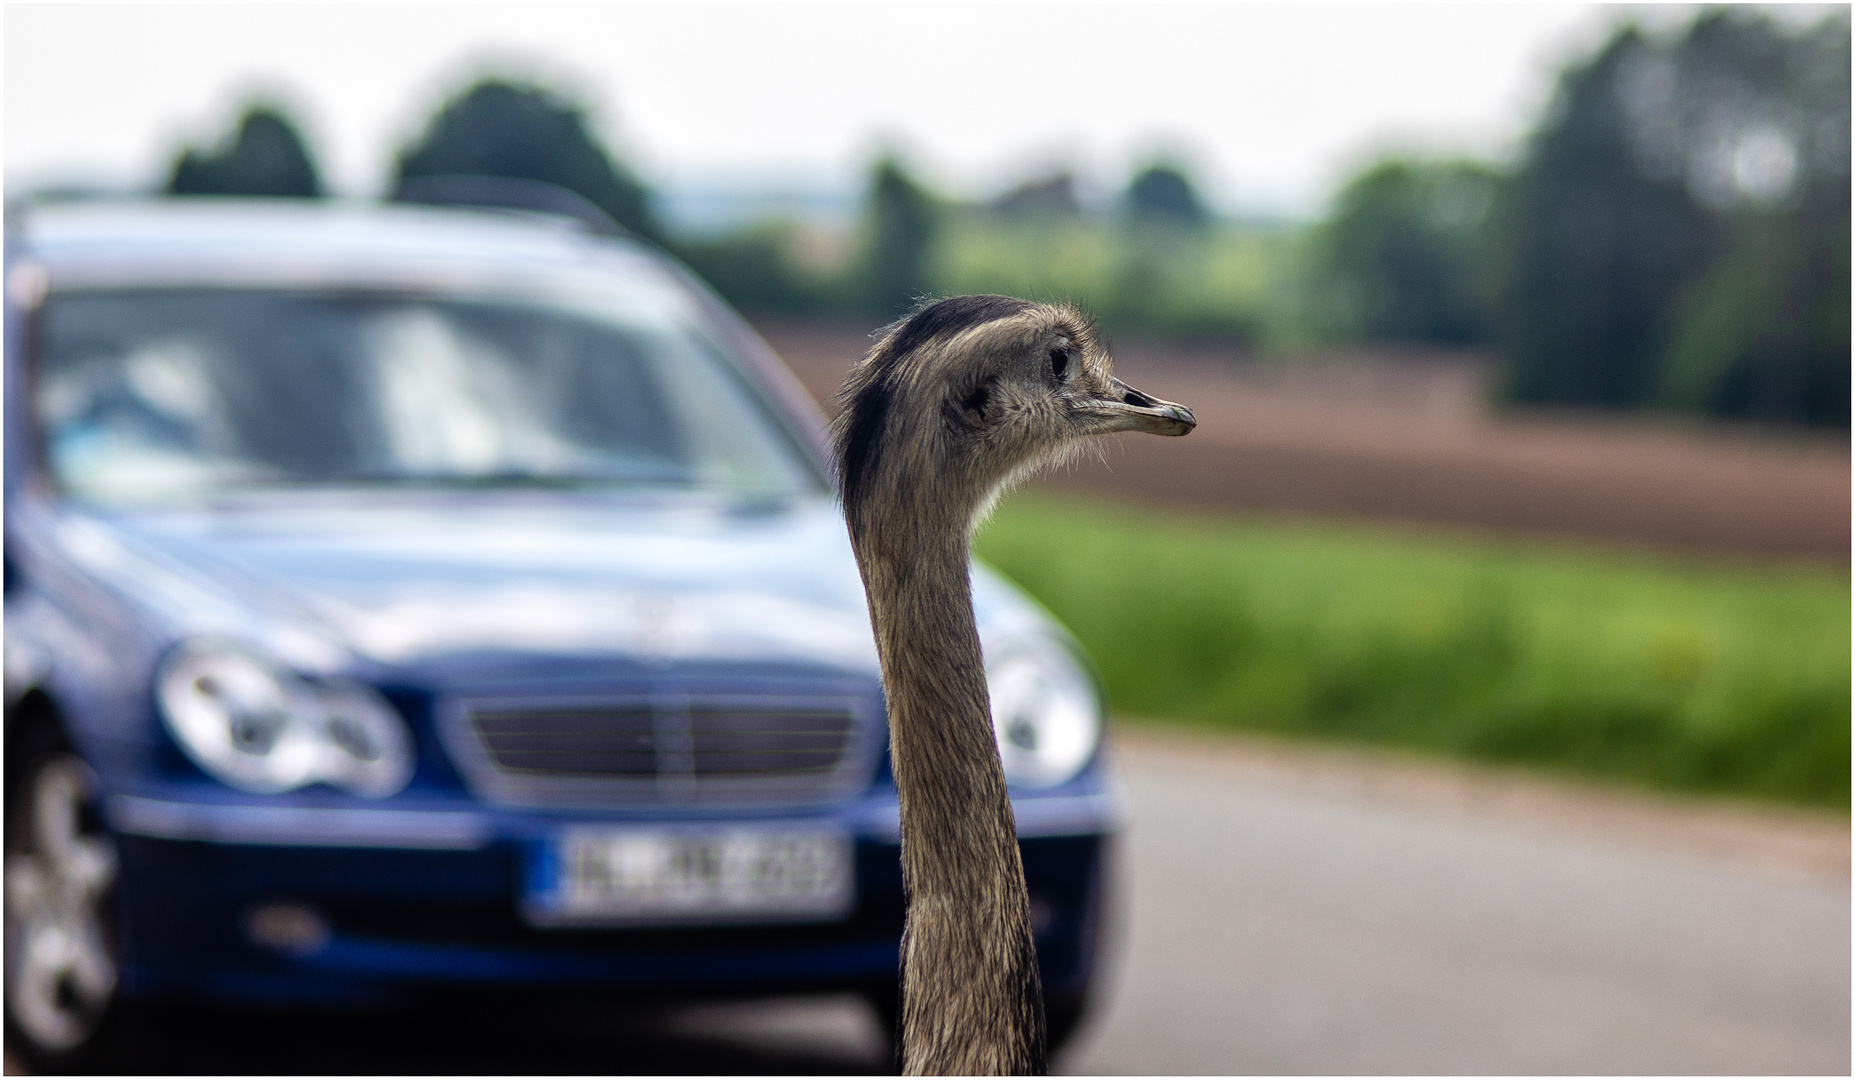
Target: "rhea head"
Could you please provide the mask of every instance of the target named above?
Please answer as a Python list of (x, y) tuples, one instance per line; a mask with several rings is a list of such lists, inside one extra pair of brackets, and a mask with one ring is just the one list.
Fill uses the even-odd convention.
[(969, 530), (1006, 486), (1039, 468), (1068, 459), (1092, 436), (1132, 430), (1177, 437), (1192, 431), (1196, 421), (1189, 408), (1144, 394), (1114, 377), (1111, 359), (1091, 321), (1074, 309), (982, 294), (927, 303), (890, 327), (846, 380), (833, 433), (845, 506), (854, 534), (892, 512), (912, 523), (956, 519)]

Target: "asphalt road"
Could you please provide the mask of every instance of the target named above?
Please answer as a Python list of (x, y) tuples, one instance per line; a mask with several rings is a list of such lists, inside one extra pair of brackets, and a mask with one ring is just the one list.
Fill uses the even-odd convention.
[(1846, 863), (1822, 865), (1773, 865), (1738, 855), (1701, 854), (1692, 835), (1654, 844), (1626, 832), (1627, 810), (1571, 823), (1560, 816), (1481, 812), (1471, 803), (1448, 807), (1278, 783), (1253, 783), (1188, 752), (1143, 747), (1122, 754), (1137, 817), (1129, 838), (1129, 918), (1123, 976), (1095, 1027), (1060, 1064), (1081, 1073), (1848, 1073), (1850, 1068), (1850, 901)]
[[(1371, 759), (1366, 763), (1146, 737), (1120, 748), (1135, 819), (1124, 839), (1117, 978), (1087, 1030), (1055, 1064), (1066, 1073), (1848, 1073), (1850, 1069), (1850, 903), (1846, 822), (1607, 798), (1579, 789)], [(567, 1018), (543, 1028), (511, 1028), (501, 1017), (169, 1016), (121, 1071), (380, 1073), (862, 1073), (888, 1069), (886, 1039), (860, 1001), (844, 999), (708, 1007), (623, 1023), (602, 1015)]]

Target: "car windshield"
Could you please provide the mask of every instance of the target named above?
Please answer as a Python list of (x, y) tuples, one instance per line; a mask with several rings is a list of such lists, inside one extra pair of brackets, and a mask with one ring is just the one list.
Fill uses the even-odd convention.
[(188, 289), (55, 294), (45, 302), (33, 400), (50, 470), (63, 491), (93, 502), (138, 502), (289, 485), (672, 486), (779, 495), (818, 487), (819, 480), (790, 436), (728, 359), (666, 290), (646, 301), (547, 303), (524, 299), (265, 289)]

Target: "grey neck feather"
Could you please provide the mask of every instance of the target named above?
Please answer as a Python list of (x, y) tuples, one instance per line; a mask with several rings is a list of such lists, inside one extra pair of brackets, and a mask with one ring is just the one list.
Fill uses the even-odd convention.
[[(851, 533), (871, 607), (889, 712), (893, 770), (901, 808), (903, 874), (909, 902), (903, 946), (901, 1035), (904, 1072), (913, 1075), (1027, 1074), (1045, 1072), (1042, 1004), (1015, 824), (993, 732), (984, 668), (971, 600), (969, 521), (935, 517), (926, 502), (882, 507), (879, 527), (868, 505), (853, 514)], [(975, 508), (990, 499), (966, 500)]]

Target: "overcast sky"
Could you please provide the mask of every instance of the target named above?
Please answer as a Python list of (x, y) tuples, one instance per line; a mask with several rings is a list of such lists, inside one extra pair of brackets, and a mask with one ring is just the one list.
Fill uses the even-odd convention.
[[(1539, 114), (1560, 64), (1591, 49), (1630, 11), (1581, 5), (925, 5), (868, 3), (857, 5), (162, 5), (9, 5), (5, 11), (5, 167), (11, 186), (74, 179), (145, 185), (164, 175), (177, 145), (213, 139), (252, 94), (283, 101), (298, 117), (332, 187), (347, 194), (376, 194), (396, 148), (444, 97), (484, 70), (543, 76), (590, 101), (601, 133), (652, 183), (685, 187), (851, 187), (878, 146), (902, 147), (930, 179), (961, 194), (984, 195), (1052, 164), (1072, 163), (1102, 184), (1120, 184), (1130, 166), (1160, 150), (1191, 163), (1213, 200), (1229, 212), (1312, 213), (1349, 169), (1386, 147), (1505, 154)], [(1648, 19), (1668, 23), (1681, 13), (1659, 8)]]

